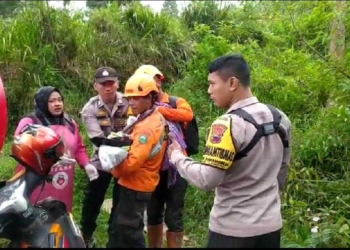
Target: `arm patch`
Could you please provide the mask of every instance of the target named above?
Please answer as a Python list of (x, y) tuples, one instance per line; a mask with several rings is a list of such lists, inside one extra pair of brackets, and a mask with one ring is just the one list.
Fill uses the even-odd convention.
[(209, 132), (205, 146), (202, 163), (213, 167), (225, 170), (229, 169), (232, 166), (234, 158), (236, 154), (236, 151), (231, 133), (231, 122), (229, 118), (225, 119), (219, 117), (212, 125)]

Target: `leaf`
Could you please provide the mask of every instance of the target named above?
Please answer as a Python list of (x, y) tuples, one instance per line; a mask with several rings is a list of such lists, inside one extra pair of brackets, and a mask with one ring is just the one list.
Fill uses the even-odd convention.
[(349, 230), (349, 225), (348, 224), (344, 224), (344, 226), (343, 224), (339, 230), (339, 233), (344, 233), (344, 232)]

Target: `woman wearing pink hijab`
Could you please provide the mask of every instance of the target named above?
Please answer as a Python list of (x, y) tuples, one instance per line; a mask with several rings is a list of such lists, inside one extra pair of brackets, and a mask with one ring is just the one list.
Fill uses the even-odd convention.
[[(60, 92), (57, 88), (50, 86), (46, 86), (39, 89), (35, 95), (35, 107), (33, 112), (21, 119), (15, 131), (16, 136), (27, 124), (40, 124), (51, 128), (62, 137), (66, 147), (66, 154), (68, 158), (75, 159), (81, 168), (85, 169), (86, 173), (91, 181), (98, 177), (98, 173), (95, 167), (89, 163), (89, 159), (77, 125), (72, 118), (70, 118), (68, 114), (64, 112), (64, 105), (63, 98)], [(74, 170), (75, 162), (73, 161), (63, 166), (59, 165), (52, 167), (50, 174), (53, 177), (51, 183), (46, 182), (44, 187), (40, 186), (31, 194), (30, 201), (33, 205), (43, 199), (50, 197), (64, 202), (67, 207), (68, 211), (72, 212), (73, 191), (74, 177)], [(19, 164), (16, 169), (16, 172), (24, 168)]]

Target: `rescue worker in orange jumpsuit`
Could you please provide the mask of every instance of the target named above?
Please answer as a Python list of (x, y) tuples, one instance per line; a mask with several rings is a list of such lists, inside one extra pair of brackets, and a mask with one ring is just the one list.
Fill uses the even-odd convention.
[(159, 181), (159, 171), (166, 149), (168, 137), (166, 122), (154, 104), (157, 100), (159, 91), (153, 78), (146, 74), (134, 74), (126, 83), (124, 95), (128, 99), (130, 107), (134, 116), (137, 116), (137, 120), (122, 131), (126, 138), (132, 141), (127, 158), (111, 170), (111, 174), (117, 179), (120, 186), (119, 201), (113, 216), (113, 226), (110, 233), (107, 248), (145, 248), (145, 239), (143, 233), (143, 214)]
[[(150, 202), (147, 208), (147, 222), (148, 244), (150, 248), (161, 248), (163, 241), (163, 220), (168, 228), (166, 235), (168, 248), (179, 248), (182, 246), (183, 234), (183, 220), (184, 200), (187, 187), (187, 181), (179, 175), (175, 169), (170, 168), (166, 169), (162, 168), (160, 172), (160, 181), (153, 194)], [(157, 83), (157, 87), (159, 91), (158, 98), (158, 102), (168, 104), (167, 106), (158, 106), (158, 110), (167, 120), (178, 123), (183, 123), (190, 122), (193, 118), (194, 114), (188, 102), (184, 98), (177, 97), (176, 102), (176, 108), (169, 107), (170, 100), (169, 95), (162, 90), (161, 86), (165, 78), (163, 74), (159, 69), (152, 65), (143, 65), (134, 72), (137, 73), (146, 73), (153, 77)]]

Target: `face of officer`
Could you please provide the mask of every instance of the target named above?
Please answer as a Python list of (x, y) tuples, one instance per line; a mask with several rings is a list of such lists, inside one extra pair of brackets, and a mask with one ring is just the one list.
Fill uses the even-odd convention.
[(119, 83), (116, 81), (104, 81), (106, 82), (96, 83), (94, 85), (94, 89), (97, 91), (104, 103), (108, 104), (109, 103), (114, 103), (116, 96), (116, 92), (118, 89)]
[(227, 79), (223, 79), (218, 72), (214, 72), (209, 74), (208, 79), (209, 86), (208, 89), (208, 95), (209, 93), (211, 99), (217, 107), (225, 109), (228, 109), (235, 98), (236, 91), (238, 88), (238, 81), (235, 77), (231, 77)]
[(238, 55), (228, 55), (217, 58), (209, 64), (208, 71), (209, 71), (208, 78), (209, 87), (208, 88), (208, 93), (210, 97), (213, 101), (216, 106), (223, 109), (227, 109), (234, 103), (247, 97), (251, 95), (250, 88), (250, 74), (248, 66), (242, 56)]

